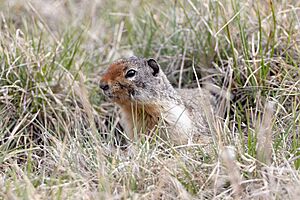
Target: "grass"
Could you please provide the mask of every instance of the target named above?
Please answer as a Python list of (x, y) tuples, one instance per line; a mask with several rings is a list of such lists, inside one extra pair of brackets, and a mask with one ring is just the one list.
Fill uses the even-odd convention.
[[(212, 1), (177, 0), (149, 1), (49, 1), (0, 1), (0, 52), (0, 199), (178, 199), (283, 199), (298, 199), (300, 188), (300, 69), (299, 50), (300, 4), (297, 0), (282, 1), (238, 1), (234, 0)], [(114, 59), (132, 54), (158, 59), (174, 87), (197, 88), (196, 72), (202, 86), (211, 90), (218, 98), (218, 117), (211, 122), (216, 145), (210, 147), (214, 151), (208, 151), (200, 145), (176, 147), (156, 137), (156, 142), (143, 141), (125, 149), (117, 145), (115, 134), (119, 128), (116, 107), (104, 99), (97, 85), (101, 72)]]

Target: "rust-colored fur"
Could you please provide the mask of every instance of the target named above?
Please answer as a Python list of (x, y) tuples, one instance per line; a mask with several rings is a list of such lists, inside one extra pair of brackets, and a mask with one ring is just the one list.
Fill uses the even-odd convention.
[(121, 62), (117, 63), (113, 63), (112, 66), (111, 64), (107, 71), (104, 75), (101, 80), (104, 81), (110, 82), (113, 81), (117, 81), (122, 78), (123, 73), (126, 68), (127, 68), (125, 64)]
[(130, 126), (126, 129), (133, 130), (128, 133), (129, 137), (130, 138), (134, 138), (134, 133), (138, 133), (142, 132), (148, 134), (155, 129), (155, 126), (159, 123), (160, 111), (157, 106), (153, 105), (143, 105), (136, 103), (135, 104), (131, 103), (132, 104), (122, 104), (121, 107), (123, 114), (125, 114), (124, 119), (125, 117), (125, 123), (127, 123), (122, 126), (127, 127), (128, 125)]

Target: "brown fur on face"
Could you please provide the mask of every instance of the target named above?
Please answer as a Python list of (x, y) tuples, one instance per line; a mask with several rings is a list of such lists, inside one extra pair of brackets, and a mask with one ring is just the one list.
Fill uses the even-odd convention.
[(108, 83), (112, 81), (113, 80), (119, 79), (119, 78), (124, 76), (124, 72), (127, 68), (126, 64), (123, 62), (118, 62), (110, 65), (106, 72), (103, 76), (101, 80), (101, 82), (106, 82)]
[(110, 98), (113, 101), (120, 104), (124, 104), (126, 100), (127, 101), (130, 100), (130, 95), (131, 95), (133, 91), (133, 87), (129, 80), (128, 81), (125, 77), (126, 70), (129, 68), (125, 62), (119, 61), (121, 62), (114, 63), (110, 65), (106, 72), (102, 77), (100, 81), (100, 85), (107, 84), (109, 88), (108, 90), (104, 91), (104, 94)]

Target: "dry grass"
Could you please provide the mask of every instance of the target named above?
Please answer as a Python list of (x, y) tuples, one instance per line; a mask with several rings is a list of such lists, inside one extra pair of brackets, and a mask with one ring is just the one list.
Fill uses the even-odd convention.
[[(297, 0), (282, 1), (234, 1), (198, 1), (194, 0), (162, 1), (102, 1), (98, 0), (82, 1), (46, 1), (34, 0), (28, 1), (9, 0), (0, 2), (0, 55), (1, 59), (0, 70), (0, 198), (9, 199), (203, 199), (297, 199), (300, 194), (300, 68), (299, 52), (300, 4)], [(133, 54), (157, 58), (174, 86), (183, 88), (196, 87), (199, 83), (213, 92), (218, 98), (218, 117), (211, 119), (210, 124), (216, 145), (210, 147), (210, 151), (200, 145), (175, 146), (159, 139), (155, 142), (142, 141), (125, 148), (119, 146), (115, 135), (120, 133), (115, 107), (104, 99), (97, 85), (99, 74), (107, 64), (116, 58)]]

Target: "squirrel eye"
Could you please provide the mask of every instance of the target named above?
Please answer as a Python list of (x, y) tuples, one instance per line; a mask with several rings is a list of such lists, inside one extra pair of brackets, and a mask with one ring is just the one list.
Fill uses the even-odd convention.
[(135, 76), (136, 72), (135, 70), (131, 69), (129, 70), (128, 70), (125, 76), (125, 78), (131, 78)]

